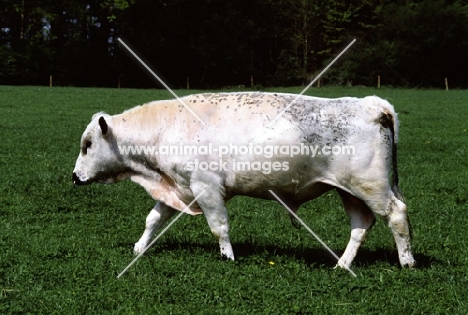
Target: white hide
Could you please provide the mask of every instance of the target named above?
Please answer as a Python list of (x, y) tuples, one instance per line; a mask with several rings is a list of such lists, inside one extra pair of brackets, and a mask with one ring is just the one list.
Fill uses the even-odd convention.
[[(228, 233), (229, 227), (225, 202), (236, 195), (270, 198), (269, 189), (273, 190), (293, 209), (333, 188), (338, 190), (351, 223), (351, 238), (339, 264), (350, 266), (367, 232), (375, 222), (375, 214), (386, 220), (394, 235), (402, 266), (413, 266), (415, 262), (411, 253), (406, 206), (397, 192), (398, 185), (389, 181), (392, 166), (396, 167), (395, 151), (398, 132), (397, 116), (388, 102), (377, 97), (326, 99), (300, 95), (291, 107), (287, 107), (297, 96), (289, 93), (237, 93), (198, 94), (181, 98), (204, 122), (204, 127), (178, 100), (158, 101), (139, 106), (117, 115), (96, 114), (81, 137), (81, 149), (73, 174), (74, 184), (113, 183), (127, 178), (141, 185), (158, 202), (147, 218), (145, 232), (133, 249), (137, 255), (150, 242), (153, 235), (177, 210), (182, 211), (202, 190), (207, 191), (187, 211), (191, 214), (204, 214), (211, 230), (218, 239), (222, 256), (235, 259)], [(275, 146), (298, 146), (302, 144), (316, 148), (350, 146), (354, 148), (353, 154), (325, 154), (321, 151), (313, 156), (302, 154), (293, 156), (281, 154), (270, 156), (231, 152), (220, 157), (219, 150), (210, 154), (177, 154), (121, 153), (121, 147), (158, 148), (165, 146), (210, 146), (215, 149), (223, 147), (258, 146), (263, 148)], [(276, 165), (276, 170), (238, 170), (233, 166), (240, 162), (255, 166)], [(221, 166), (216, 170), (194, 169), (194, 161)], [(285, 108), (289, 109), (269, 127), (269, 125)]]

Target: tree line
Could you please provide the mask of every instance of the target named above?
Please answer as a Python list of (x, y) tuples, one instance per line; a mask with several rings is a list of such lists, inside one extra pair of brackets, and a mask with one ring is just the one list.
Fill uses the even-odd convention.
[(214, 88), (230, 86), (285, 86), (306, 84), (316, 75), (353, 39), (358, 40), (322, 78), (322, 83), (375, 86), (379, 75), (383, 85), (414, 87), (442, 87), (447, 77), (452, 87), (468, 88), (468, 2), (464, 0), (244, 0), (61, 0), (0, 0), (0, 84), (17, 85), (46, 85), (51, 74), (55, 85), (94, 86), (155, 87), (159, 85), (119, 43), (118, 38), (123, 40), (172, 88)]

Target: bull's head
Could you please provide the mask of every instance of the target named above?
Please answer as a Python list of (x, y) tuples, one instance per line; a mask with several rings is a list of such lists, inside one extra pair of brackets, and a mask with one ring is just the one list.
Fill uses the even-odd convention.
[(112, 117), (104, 113), (99, 113), (94, 115), (91, 122), (87, 127), (81, 138), (81, 149), (74, 168), (72, 179), (75, 185), (83, 185), (95, 182), (104, 183), (112, 183), (118, 181), (124, 171), (124, 167), (122, 161), (122, 157), (118, 149), (115, 138), (112, 131)]

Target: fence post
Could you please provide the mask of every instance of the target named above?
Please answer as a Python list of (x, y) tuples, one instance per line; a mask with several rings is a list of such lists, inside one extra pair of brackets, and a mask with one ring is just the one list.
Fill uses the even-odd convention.
[(189, 76), (187, 76), (186, 82), (187, 90), (191, 89), (190, 88)]
[(52, 87), (53, 86), (52, 75), (50, 75), (49, 78), (49, 86)]
[(449, 78), (445, 77), (445, 87), (447, 92), (449, 90), (448, 83), (448, 79)]
[(380, 75), (378, 75), (377, 82), (377, 86), (379, 90), (381, 86), (380, 79)]

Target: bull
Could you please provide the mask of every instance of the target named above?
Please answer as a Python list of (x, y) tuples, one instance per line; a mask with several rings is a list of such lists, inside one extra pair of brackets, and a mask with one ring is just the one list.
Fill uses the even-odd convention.
[[(393, 233), (401, 265), (412, 267), (415, 263), (411, 250), (407, 209), (398, 185), (397, 153), (398, 127), (397, 115), (390, 103), (378, 97), (327, 99), (307, 96), (279, 93), (238, 92), (234, 93), (195, 94), (176, 100), (153, 101), (112, 116), (102, 112), (95, 114), (81, 137), (81, 148), (72, 176), (75, 186), (96, 183), (114, 183), (128, 179), (141, 185), (157, 202), (147, 217), (144, 233), (134, 247), (134, 254), (140, 254), (149, 243), (154, 234), (179, 210), (194, 215), (203, 213), (212, 232), (218, 240), (222, 257), (234, 260), (234, 254), (229, 236), (228, 211), (225, 205), (228, 200), (238, 195), (267, 199), (272, 199), (270, 190), (275, 192), (295, 212), (304, 203), (334, 189), (338, 192), (350, 221), (351, 233), (348, 244), (338, 263), (340, 267), (349, 268), (366, 235), (378, 216), (386, 222)], [(194, 112), (204, 123), (197, 121)]]

